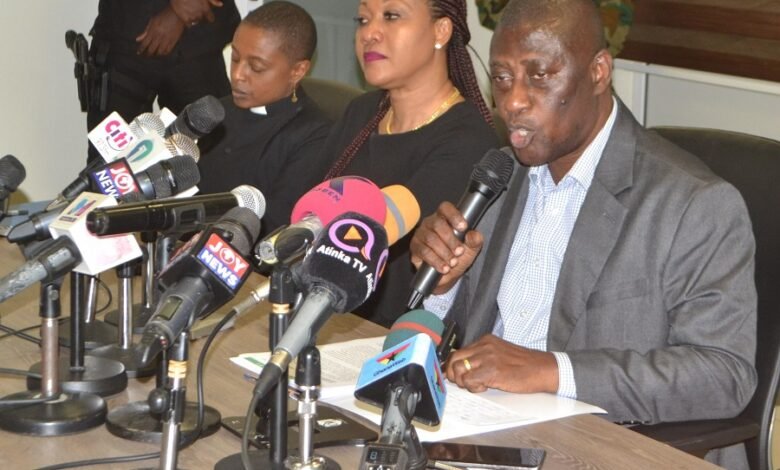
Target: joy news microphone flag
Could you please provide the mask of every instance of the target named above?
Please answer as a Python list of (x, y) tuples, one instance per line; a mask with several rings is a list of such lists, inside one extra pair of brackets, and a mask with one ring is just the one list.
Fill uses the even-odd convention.
[(150, 364), (157, 354), (174, 342), (177, 337), (196, 320), (206, 316), (234, 297), (252, 271), (247, 258), (252, 246), (260, 231), (260, 220), (254, 212), (247, 208), (235, 207), (227, 212), (217, 223), (190, 239), (172, 258), (170, 262), (159, 275), (159, 282), (165, 289), (154, 313), (144, 328), (142, 338), (136, 348), (141, 364)]
[[(200, 174), (194, 160), (187, 156), (178, 156), (159, 162), (143, 171), (133, 174), (123, 157), (105, 165), (99, 169), (89, 173), (96, 191), (113, 197), (122, 202), (128, 203), (151, 199), (164, 198), (179, 194), (193, 187), (199, 182)], [(24, 243), (34, 240), (45, 240), (51, 237), (49, 226), (62, 212), (62, 206), (32, 215), (27, 220), (14, 226), (7, 235), (8, 240), (13, 243)]]

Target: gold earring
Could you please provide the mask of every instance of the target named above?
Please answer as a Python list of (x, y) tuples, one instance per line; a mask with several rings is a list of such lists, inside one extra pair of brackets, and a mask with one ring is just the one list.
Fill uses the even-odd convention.
[(298, 100), (297, 93), (296, 95), (296, 91), (297, 85), (293, 90), (291, 100), (292, 103), (296, 103)]
[(442, 48), (442, 44), (438, 43), (435, 43), (435, 46), (434, 46), (436, 50), (440, 50)]

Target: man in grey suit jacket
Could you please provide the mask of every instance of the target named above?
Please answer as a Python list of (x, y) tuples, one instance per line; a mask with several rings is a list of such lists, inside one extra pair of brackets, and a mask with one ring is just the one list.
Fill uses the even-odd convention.
[[(508, 3), (492, 40), (490, 61), (494, 98), (508, 129), (517, 164), (507, 190), (461, 243), (452, 232), (466, 230), (465, 220), (451, 203), (443, 203), (435, 214), (425, 219), (411, 241), (413, 264), (428, 263), (443, 275), (427, 306), (443, 302), (459, 327), (462, 348), (451, 355), (446, 368), (448, 379), (474, 392), (492, 388), (521, 393), (546, 392), (565, 394), (603, 407), (616, 422), (654, 422), (731, 417), (741, 412), (755, 389), (756, 296), (754, 282), (754, 242), (747, 210), (737, 190), (713, 174), (701, 161), (643, 128), (610, 92), (612, 59), (604, 48), (599, 15), (591, 0), (518, 0)], [(584, 197), (574, 207), (573, 221), (561, 252), (553, 287), (539, 324), (546, 332), (543, 351), (521, 346), (501, 328), (515, 321), (521, 312), (502, 310), (502, 295), (521, 295), (528, 285), (505, 285), (513, 246), (534, 243), (530, 237), (516, 235), (534, 214), (526, 204), (535, 188), (528, 174), (542, 167), (557, 186), (583, 155), (595, 162)], [(744, 450), (731, 448), (714, 458), (735, 468), (744, 465)]]

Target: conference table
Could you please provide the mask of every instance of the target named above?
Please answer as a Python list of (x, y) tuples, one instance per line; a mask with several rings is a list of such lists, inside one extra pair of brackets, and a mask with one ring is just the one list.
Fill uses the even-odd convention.
[[(580, 415), (500, 431), (455, 439), (459, 442), (519, 447), (537, 447), (547, 450), (542, 469), (696, 469), (719, 468), (700, 459), (638, 434), (596, 415)], [(219, 333), (210, 348), (205, 365), (205, 402), (225, 416), (245, 416), (254, 384), (245, 377), (243, 370), (229, 362), (229, 358), (241, 353), (268, 350), (268, 304), (261, 304), (237, 320), (232, 328)], [(114, 436), (103, 425), (90, 430), (70, 435), (44, 437), (30, 436), (0, 431), (0, 468), (17, 469), (32, 469), (71, 461), (152, 453), (160, 450), (159, 444), (135, 442)], [(178, 467), (191, 470), (212, 468), (223, 458), (240, 452), (240, 439), (224, 428), (178, 452)], [(0, 324), (19, 329), (39, 324), (38, 307), (39, 284), (35, 284), (0, 305)], [(318, 345), (358, 338), (384, 335), (387, 329), (352, 315), (333, 315), (318, 336)], [(41, 360), (39, 346), (14, 336), (0, 339), (0, 368), (25, 369)], [(155, 384), (153, 378), (130, 379), (126, 390), (105, 399), (109, 410), (126, 403), (145, 400)], [(342, 469), (357, 469), (362, 449), (357, 447), (340, 446), (320, 449), (315, 451), (339, 461)], [(24, 262), (19, 250), (0, 239), (0, 276), (8, 273)], [(196, 401), (195, 362), (205, 340), (199, 339), (191, 342), (187, 400)], [(0, 398), (26, 389), (24, 377), (0, 375)], [(252, 287), (263, 281), (261, 276), (253, 274), (236, 298), (213, 315), (219, 315), (227, 311), (232, 304), (244, 298)], [(158, 468), (159, 460), (105, 465), (90, 468)], [(68, 283), (67, 279), (62, 289), (63, 316), (68, 316)], [(116, 281), (112, 273), (106, 273), (102, 277), (110, 285)], [(68, 349), (60, 348), (61, 354), (69, 354)], [(37, 329), (27, 332), (37, 337)], [(140, 291), (141, 285), (137, 281), (135, 291)]]

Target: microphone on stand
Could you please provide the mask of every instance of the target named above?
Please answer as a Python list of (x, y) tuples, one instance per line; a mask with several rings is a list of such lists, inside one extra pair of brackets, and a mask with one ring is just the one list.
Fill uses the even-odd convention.
[(155, 114), (150, 112), (138, 114), (129, 125), (130, 129), (134, 135), (139, 136), (149, 133), (155, 134), (161, 137), (164, 137), (165, 129), (165, 125), (160, 117)]
[(232, 298), (252, 272), (250, 264), (246, 259), (256, 238), (260, 232), (260, 218), (252, 210), (242, 207), (234, 207), (221, 217), (217, 223), (188, 241), (159, 275), (160, 284), (166, 288), (154, 313), (144, 328), (141, 341), (135, 348), (141, 364), (150, 365), (158, 353), (172, 344), (181, 333), (191, 326), (194, 321), (209, 314)]
[(96, 237), (88, 233), (85, 227), (85, 221), (89, 213), (102, 205), (116, 204), (116, 200), (108, 196), (91, 193), (83, 193), (72, 203), (50, 224), (49, 229), (55, 239), (51, 246), (13, 272), (0, 279), (0, 303), (33, 284), (42, 280), (55, 279), (71, 270), (92, 275), (96, 274), (141, 256), (141, 251), (134, 237), (130, 235), (102, 238)]
[[(125, 160), (121, 159), (105, 165), (100, 169), (89, 173), (94, 185), (101, 193), (112, 196), (123, 202), (133, 202), (146, 199), (166, 198), (196, 185), (200, 179), (199, 169), (193, 159), (186, 156), (178, 156), (161, 162), (133, 175), (130, 171)], [(13, 243), (24, 243), (34, 240), (44, 240), (52, 237), (48, 226), (62, 213), (63, 207), (61, 206), (30, 216), (26, 222), (15, 225), (8, 234), (7, 239)]]
[[(396, 241), (405, 236), (415, 227), (420, 218), (420, 207), (414, 195), (405, 187), (401, 185), (391, 185), (381, 189), (386, 205), (386, 215), (384, 225), (389, 245), (393, 245)], [(262, 302), (268, 297), (270, 286), (270, 280), (266, 280), (253, 290), (244, 300), (232, 307), (237, 316), (241, 315), (256, 305)], [(274, 257), (285, 258), (283, 253), (280, 257), (279, 253), (282, 249), (274, 247)], [(311, 244), (304, 239), (297, 246), (305, 245), (301, 249), (305, 250)], [(267, 248), (258, 248), (265, 240), (258, 243), (255, 248), (255, 257), (259, 257), (258, 250)], [(318, 236), (320, 231), (312, 232), (314, 237)], [(360, 213), (360, 208), (354, 210)], [(311, 235), (305, 234), (306, 239)]]
[(218, 99), (211, 95), (207, 95), (187, 105), (170, 125), (165, 129), (164, 136), (169, 137), (177, 133), (186, 136), (195, 141), (200, 138), (208, 134), (218, 125), (224, 120), (225, 114), (224, 107)]
[(105, 160), (94, 159), (79, 173), (78, 177), (66, 186), (45, 209), (50, 210), (72, 200), (79, 194), (88, 190), (91, 182), (90, 175), (104, 164), (122, 157), (126, 158), (134, 173), (144, 170), (160, 161), (176, 155), (190, 154), (196, 160), (199, 156), (199, 150), (196, 145), (184, 142), (168, 143), (161, 135), (165, 133), (165, 128), (160, 130), (162, 123), (159, 117), (151, 113), (142, 113), (129, 125), (117, 112), (113, 112), (88, 133), (88, 139)]
[[(474, 227), (491, 204), (506, 187), (512, 175), (514, 168), (514, 157), (509, 154), (509, 150), (490, 149), (474, 167), (467, 187), (457, 207), (465, 219), (469, 229)], [(429, 295), (437, 285), (441, 275), (432, 267), (424, 262), (413, 279), (412, 286), (412, 293), (408, 302), (408, 309), (414, 309), (419, 305), (423, 298)], [(461, 242), (465, 236), (465, 231), (454, 233)]]
[[(10, 154), (0, 158), (0, 203), (4, 202), (18, 187), (22, 183), (26, 177), (26, 170), (22, 163), (15, 157)], [(0, 216), (2, 216), (2, 212), (0, 209)]]
[[(129, 148), (138, 137), (133, 131), (128, 123), (120, 116), (118, 112), (114, 111), (108, 115), (105, 119), (88, 132), (88, 139), (103, 158), (105, 163), (112, 161), (116, 158), (124, 151)], [(83, 189), (75, 193), (83, 191)]]
[(378, 442), (365, 445), (360, 469), (376, 468), (375, 465), (384, 464), (392, 468), (419, 470), (426, 468), (427, 458), (411, 422), (413, 418), (429, 425), (438, 425), (441, 421), (446, 399), (446, 390), (436, 348), (441, 342), (444, 325), (438, 317), (426, 310), (414, 310), (399, 317), (393, 325), (383, 345), (383, 352), (364, 363), (356, 384), (355, 395), (357, 399), (383, 408)]
[(372, 218), (380, 223), (384, 223), (387, 211), (383, 192), (372, 182), (362, 177), (346, 176), (332, 179), (319, 184), (305, 194), (296, 202), (291, 215), (291, 224), (270, 234), (255, 246), (255, 257), (261, 263), (272, 265), (280, 262), (289, 262), (301, 255), (322, 229), (326, 225), (336, 217), (348, 211), (356, 212)]
[(134, 232), (155, 231), (169, 231), (186, 232), (200, 229), (205, 225), (214, 222), (232, 207), (245, 207), (250, 209), (261, 217), (265, 211), (265, 200), (261, 192), (252, 186), (242, 185), (229, 192), (183, 198), (125, 204), (117, 207), (96, 210), (89, 214), (87, 221), (87, 229), (94, 234), (102, 236)]
[(382, 192), (386, 203), (386, 214), (384, 226), (387, 234), (389, 245), (393, 245), (396, 241), (405, 236), (413, 229), (420, 220), (421, 210), (418, 202), (415, 197), (409, 189), (402, 185), (397, 184), (382, 188)]
[(302, 262), (299, 277), (305, 296), (286, 331), (275, 348), (268, 364), (263, 369), (256, 383), (254, 394), (261, 397), (266, 395), (289, 365), (290, 361), (307, 345), (311, 342), (321, 326), (333, 312), (349, 312), (362, 304), (376, 288), (388, 258), (387, 240), (383, 227), (370, 217), (351, 211), (332, 220), (316, 239), (309, 252)]

